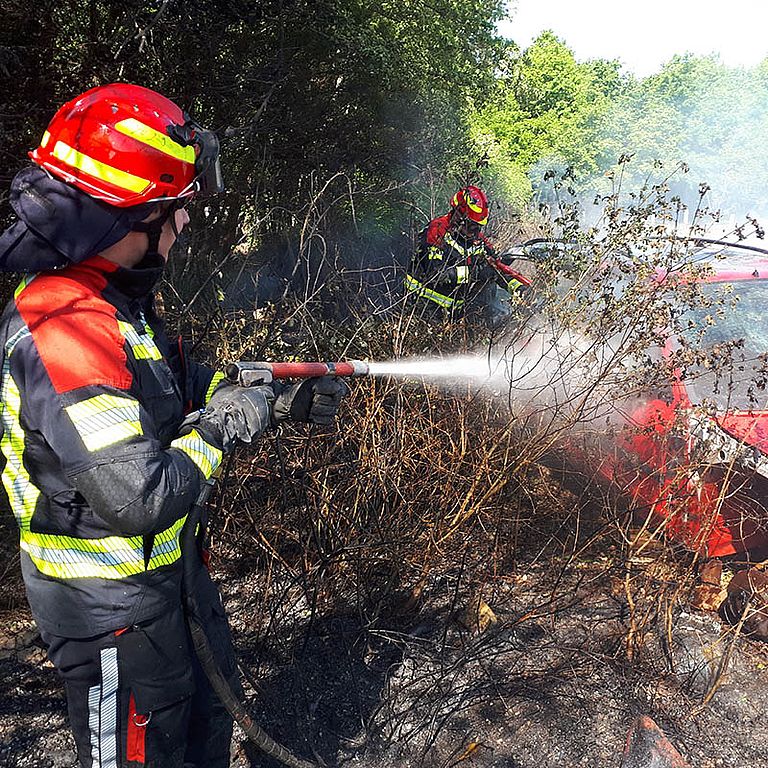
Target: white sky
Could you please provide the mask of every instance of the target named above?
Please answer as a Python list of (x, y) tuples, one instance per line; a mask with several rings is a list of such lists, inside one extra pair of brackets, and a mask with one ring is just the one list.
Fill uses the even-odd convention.
[(628, 70), (639, 76), (644, 76), (655, 72), (675, 54), (691, 53), (702, 55), (717, 53), (725, 65), (752, 67), (768, 56), (768, 0), (631, 0), (510, 0), (509, 20), (499, 24), (499, 31), (525, 49), (542, 30), (550, 29), (573, 50), (578, 60), (593, 58), (619, 59)]

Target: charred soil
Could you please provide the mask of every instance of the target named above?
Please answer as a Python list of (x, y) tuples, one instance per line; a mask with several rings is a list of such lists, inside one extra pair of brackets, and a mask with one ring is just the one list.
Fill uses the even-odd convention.
[[(269, 733), (301, 756), (329, 766), (517, 766), (619, 766), (627, 730), (636, 716), (650, 715), (694, 768), (768, 764), (768, 740), (763, 721), (768, 702), (768, 648), (725, 629), (714, 614), (693, 612), (680, 595), (686, 576), (684, 563), (669, 561), (664, 569), (649, 570), (649, 563), (627, 562), (615, 537), (594, 510), (595, 497), (558, 484), (557, 476), (545, 472), (531, 490), (561, 509), (521, 543), (513, 559), (489, 573), (486, 553), (464, 547), (411, 577), (385, 557), (348, 550), (338, 563), (312, 564), (285, 549), (270, 558), (243, 555), (243, 529), (218, 529), (215, 568), (236, 638), (250, 711)], [(0, 667), (0, 764), (9, 768), (59, 768), (74, 765), (73, 743), (68, 731), (63, 691), (41, 647), (26, 609), (17, 601), (17, 580), (6, 574)], [(236, 732), (232, 767), (273, 765), (249, 747)], [(633, 611), (642, 617), (629, 658), (627, 640)], [(635, 586), (632, 607), (625, 594), (628, 575)]]

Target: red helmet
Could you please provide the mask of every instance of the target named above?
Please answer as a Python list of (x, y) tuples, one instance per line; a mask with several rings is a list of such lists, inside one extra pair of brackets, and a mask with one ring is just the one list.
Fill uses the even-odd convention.
[(218, 159), (219, 145), (216, 135), (200, 127), (172, 101), (152, 90), (136, 85), (117, 83), (91, 89), (61, 107), (50, 122), (39, 147), (30, 153), (32, 160), (57, 178), (70, 184), (92, 197), (117, 207), (127, 207), (145, 203), (189, 197), (196, 193), (219, 192), (223, 187)]
[(451, 199), (450, 204), (451, 208), (458, 211), (460, 214), (482, 226), (487, 223), (489, 210), (487, 197), (483, 191), (479, 187), (473, 186), (467, 186), (457, 191)]

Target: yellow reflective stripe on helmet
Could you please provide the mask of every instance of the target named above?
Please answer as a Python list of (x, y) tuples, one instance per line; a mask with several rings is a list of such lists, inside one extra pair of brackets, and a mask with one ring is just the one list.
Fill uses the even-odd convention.
[(221, 372), (215, 372), (212, 378), (208, 388), (205, 395), (204, 402), (206, 405), (210, 400), (214, 391), (219, 384), (225, 379), (225, 374)]
[(87, 450), (91, 452), (102, 449), (143, 433), (140, 417), (140, 407), (138, 401), (133, 398), (102, 394), (66, 407), (65, 410), (79, 434)]
[(457, 283), (460, 284), (468, 282), (469, 278), (469, 267), (465, 265), (461, 265), (456, 267), (456, 273)]
[(37, 569), (47, 576), (62, 579), (87, 578), (121, 579), (171, 564), (179, 560), (181, 553), (179, 538), (186, 517), (183, 517), (168, 528), (154, 536), (152, 551), (149, 562), (145, 567), (144, 554), (144, 540), (143, 536), (129, 537), (110, 536), (96, 539), (77, 538), (63, 535), (35, 533), (29, 531), (21, 531), (21, 548), (27, 553)]
[(170, 447), (179, 449), (191, 458), (206, 478), (210, 478), (221, 462), (223, 456), (222, 451), (206, 442), (194, 428), (190, 433), (171, 442)]
[(116, 130), (132, 138), (165, 154), (194, 165), (196, 158), (194, 146), (181, 146), (169, 136), (145, 124), (134, 118), (128, 118), (118, 122), (115, 126)]
[(450, 297), (428, 288), (409, 274), (405, 276), (405, 286), (408, 290), (432, 301), (444, 308), (458, 307), (463, 304), (463, 300)]
[(40, 145), (41, 148), (45, 148), (47, 145), (50, 139), (50, 135), (49, 131), (46, 130), (43, 135)]
[(25, 444), (25, 435), (20, 423), (21, 403), (20, 391), (10, 372), (10, 358), (14, 347), (19, 340), (30, 334), (29, 329), (25, 326), (7, 342), (2, 369), (2, 380), (0, 384), (0, 420), (2, 424), (2, 438), (0, 438), (0, 450), (5, 457), (6, 463), (2, 473), (2, 482), (7, 494), (12, 510), (21, 530), (28, 529), (41, 491), (33, 484), (23, 462), (23, 455)]
[(146, 190), (151, 185), (150, 181), (121, 170), (88, 156), (61, 141), (57, 141), (51, 154), (63, 163), (71, 167), (122, 189), (139, 194)]
[(149, 326), (144, 323), (144, 333), (139, 333), (132, 324), (124, 321), (118, 320), (118, 327), (136, 360), (158, 360), (162, 359), (162, 354), (153, 339), (154, 334)]
[(473, 200), (472, 196), (467, 190), (464, 195), (464, 199), (466, 204), (473, 212), (478, 213), (482, 213), (482, 205), (475, 204)]

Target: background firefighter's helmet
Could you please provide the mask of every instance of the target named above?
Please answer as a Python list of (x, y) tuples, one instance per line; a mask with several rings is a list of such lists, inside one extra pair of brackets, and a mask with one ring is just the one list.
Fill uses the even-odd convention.
[(451, 199), (450, 204), (452, 209), (459, 212), (463, 216), (473, 221), (482, 226), (487, 223), (489, 210), (487, 197), (483, 191), (479, 187), (473, 186), (466, 186), (457, 191)]
[(144, 87), (125, 83), (116, 83), (91, 89), (62, 106), (53, 117), (38, 148), (30, 153), (31, 159), (55, 177), (72, 185), (93, 198), (121, 208), (165, 200), (186, 198), (198, 193), (206, 194), (220, 191), (222, 187), (218, 156), (219, 146), (216, 136), (195, 123), (174, 103), (160, 94)]

